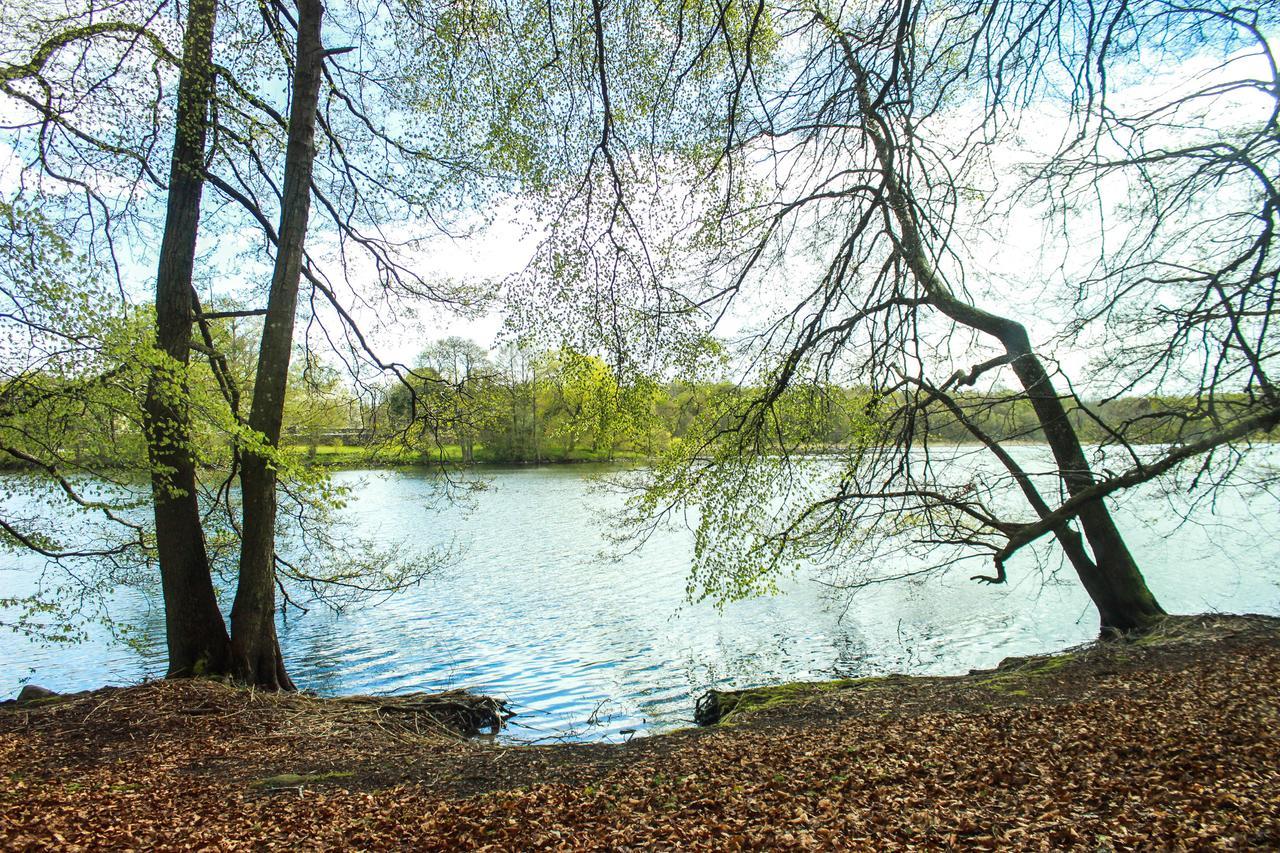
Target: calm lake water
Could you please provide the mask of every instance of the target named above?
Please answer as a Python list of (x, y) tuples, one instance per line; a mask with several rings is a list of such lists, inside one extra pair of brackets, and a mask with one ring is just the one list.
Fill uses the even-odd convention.
[[(323, 694), (404, 692), (464, 687), (509, 698), (517, 712), (511, 737), (624, 740), (628, 733), (688, 725), (696, 697), (710, 686), (747, 686), (781, 681), (901, 672), (942, 674), (995, 665), (1002, 657), (1056, 650), (1094, 637), (1097, 615), (1070, 574), (1048, 579), (1025, 562), (1013, 564), (1010, 584), (992, 588), (968, 580), (972, 567), (918, 581), (862, 589), (851, 599), (832, 596), (806, 572), (785, 583), (783, 595), (715, 607), (684, 601), (691, 542), (684, 531), (662, 531), (640, 552), (615, 560), (600, 557), (606, 546), (602, 511), (617, 499), (592, 487), (595, 467), (567, 466), (492, 471), (469, 511), (438, 507), (435, 478), (419, 471), (345, 471), (336, 479), (357, 487), (350, 509), (361, 532), (410, 551), (455, 542), (460, 550), (456, 562), (418, 587), (378, 604), (338, 615), (318, 608), (280, 623), (281, 640), (295, 682)], [(1204, 524), (1181, 524), (1165, 500), (1131, 502), (1120, 514), (1121, 522), (1156, 594), (1168, 610), (1280, 613), (1280, 532), (1273, 499), (1231, 493), (1203, 513)], [(117, 597), (117, 613), (148, 627), (145, 652), (139, 653), (96, 631), (86, 644), (44, 647), (0, 632), (0, 670), (10, 679), (0, 692), (15, 692), (22, 678), (65, 692), (163, 675), (163, 634), (158, 602), (135, 590)], [(25, 592), (39, 563), (14, 555), (0, 555), (0, 595)]]

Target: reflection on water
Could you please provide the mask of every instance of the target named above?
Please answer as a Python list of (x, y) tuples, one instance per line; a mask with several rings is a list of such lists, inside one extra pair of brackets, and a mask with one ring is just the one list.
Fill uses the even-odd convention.
[[(280, 626), (280, 636), (295, 682), (320, 693), (431, 691), (461, 686), (508, 698), (518, 711), (513, 736), (621, 739), (621, 730), (665, 728), (690, 724), (695, 696), (710, 686), (745, 686), (779, 681), (902, 672), (942, 674), (993, 665), (1005, 656), (1047, 651), (1086, 641), (1096, 632), (1096, 616), (1080, 588), (1068, 579), (1044, 579), (1030, 566), (1013, 564), (1009, 585), (989, 588), (966, 580), (969, 571), (862, 590), (851, 602), (828, 600), (823, 587), (804, 576), (788, 581), (781, 596), (730, 604), (721, 612), (683, 600), (690, 553), (687, 534), (671, 531), (659, 534), (639, 553), (614, 561), (602, 559), (601, 505), (610, 499), (589, 488), (590, 469), (581, 467), (497, 470), (468, 513), (436, 511), (431, 476), (412, 471), (342, 472), (339, 481), (361, 484), (351, 509), (363, 532), (412, 550), (457, 541), (464, 549), (459, 562), (416, 589), (356, 612), (291, 614)], [(1157, 595), (1169, 610), (1280, 612), (1280, 530), (1251, 518), (1245, 501), (1220, 501), (1217, 529), (1177, 525), (1169, 512), (1129, 510), (1121, 521)], [(9, 634), (0, 635), (0, 659), (13, 681), (26, 676), (58, 690), (81, 689), (163, 674), (162, 614), (137, 593), (116, 602), (149, 630), (143, 654), (99, 636), (79, 646), (42, 648)], [(8, 591), (29, 586), (32, 562), (6, 555), (0, 565), (0, 581)], [(1259, 501), (1259, 514), (1273, 515), (1274, 505)]]

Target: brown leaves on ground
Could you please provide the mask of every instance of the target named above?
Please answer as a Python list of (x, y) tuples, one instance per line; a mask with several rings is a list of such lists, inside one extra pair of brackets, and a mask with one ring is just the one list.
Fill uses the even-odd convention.
[[(1220, 619), (1196, 622), (1199, 631), (1156, 644), (1102, 644), (1061, 666), (1030, 665), (953, 679), (903, 679), (819, 694), (798, 705), (769, 708), (728, 727), (648, 738), (627, 745), (511, 747), (462, 742), (386, 722), (336, 701), (256, 694), (205, 683), (164, 683), (96, 693), (52, 705), (0, 711), (0, 761), (9, 778), (0, 800), (0, 842), (15, 848), (444, 848), (946, 848), (1255, 848), (1280, 846), (1280, 631), (1274, 620)], [(296, 774), (275, 786), (257, 784), (278, 774)]]

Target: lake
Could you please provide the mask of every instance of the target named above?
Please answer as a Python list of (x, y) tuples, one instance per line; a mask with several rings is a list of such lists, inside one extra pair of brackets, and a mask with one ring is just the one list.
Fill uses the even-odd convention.
[[(449, 567), (391, 600), (339, 614), (317, 608), (281, 621), (280, 639), (295, 683), (323, 694), (408, 692), (463, 687), (508, 698), (518, 713), (508, 736), (523, 740), (614, 740), (691, 723), (695, 698), (708, 688), (899, 672), (943, 674), (993, 666), (1003, 657), (1052, 651), (1087, 641), (1096, 635), (1097, 615), (1069, 572), (1046, 578), (1026, 560), (1011, 562), (1010, 584), (991, 588), (968, 580), (970, 569), (831, 596), (817, 567), (785, 582), (779, 596), (714, 607), (684, 600), (691, 541), (686, 531), (662, 531), (638, 553), (606, 559), (605, 509), (618, 499), (592, 486), (601, 469), (590, 465), (487, 470), (488, 488), (476, 494), (467, 510), (439, 505), (435, 475), (415, 470), (342, 471), (335, 479), (356, 489), (349, 512), (362, 533), (409, 551), (455, 542), (460, 556)], [(1130, 501), (1117, 516), (1155, 594), (1170, 612), (1280, 612), (1280, 532), (1273, 497), (1225, 494), (1201, 524), (1181, 524), (1166, 500)], [(147, 628), (141, 653), (92, 630), (89, 642), (71, 646), (39, 646), (7, 632), (0, 633), (0, 661), (14, 693), (24, 678), (63, 692), (163, 675), (163, 624), (157, 601), (139, 591), (117, 595), (116, 612)], [(0, 582), (7, 595), (27, 591), (40, 564), (28, 556), (0, 555)], [(1021, 447), (1024, 458), (1040, 451)]]

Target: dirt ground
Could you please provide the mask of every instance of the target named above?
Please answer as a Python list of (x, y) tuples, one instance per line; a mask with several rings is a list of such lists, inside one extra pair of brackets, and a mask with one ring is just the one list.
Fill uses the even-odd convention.
[(247, 691), (212, 682), (156, 682), (0, 708), (0, 844), (12, 849), (729, 849), (989, 848), (1010, 849), (1277, 849), (1280, 841), (1280, 619), (1212, 616), (1172, 618), (1143, 640), (1099, 643), (1062, 656), (1007, 661), (1001, 668), (953, 678), (889, 678), (782, 688), (750, 695), (717, 726), (637, 739), (628, 744), (520, 746), (457, 739), (413, 714), (384, 714), (368, 703)]

